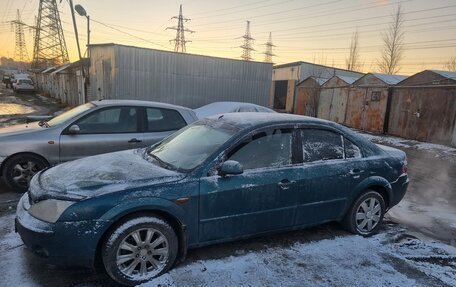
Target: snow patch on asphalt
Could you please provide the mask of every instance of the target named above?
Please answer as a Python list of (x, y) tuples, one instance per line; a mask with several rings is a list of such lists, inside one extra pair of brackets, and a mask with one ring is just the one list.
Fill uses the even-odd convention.
[(297, 243), (289, 247), (274, 247), (237, 256), (232, 256), (214, 260), (201, 260), (179, 266), (167, 273), (155, 279), (139, 286), (145, 287), (164, 286), (296, 286), (428, 286), (434, 284), (456, 286), (456, 248), (436, 242), (424, 242), (417, 239), (399, 234), (393, 235), (386, 233), (369, 238), (354, 236), (339, 237), (308, 243)]

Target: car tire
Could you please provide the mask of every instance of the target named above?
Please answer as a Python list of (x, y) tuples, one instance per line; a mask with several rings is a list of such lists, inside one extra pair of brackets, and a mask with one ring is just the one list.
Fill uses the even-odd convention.
[(102, 260), (106, 271), (113, 280), (123, 285), (132, 286), (140, 284), (161, 275), (169, 270), (174, 263), (177, 256), (178, 248), (178, 239), (172, 227), (164, 220), (158, 217), (152, 216), (141, 216), (121, 222), (110, 232), (103, 244), (102, 249)]
[(3, 168), (3, 172), (2, 176), (4, 177), (6, 185), (14, 191), (19, 192), (23, 192), (27, 191), (30, 181), (34, 174), (43, 169), (49, 166), (48, 162), (41, 157), (33, 154), (22, 154), (13, 156), (6, 161)]
[(357, 198), (343, 219), (342, 223), (347, 230), (353, 233), (367, 237), (375, 234), (379, 229), (385, 213), (385, 203), (383, 197), (377, 192), (372, 190), (368, 190)]

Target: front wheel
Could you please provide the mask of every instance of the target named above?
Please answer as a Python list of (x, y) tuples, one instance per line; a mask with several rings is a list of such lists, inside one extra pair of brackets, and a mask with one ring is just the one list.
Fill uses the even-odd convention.
[(25, 192), (29, 185), (31, 178), (39, 171), (45, 168), (49, 165), (44, 159), (36, 155), (30, 154), (21, 154), (12, 157), (6, 161), (3, 171), (3, 176), (8, 187), (18, 192)]
[(173, 229), (167, 222), (162, 219), (157, 217), (142, 216), (124, 221), (110, 233), (103, 245), (102, 256), (104, 267), (111, 278), (117, 282), (124, 285), (133, 286), (147, 281), (164, 273), (170, 269), (176, 259), (178, 248), (178, 239)]
[(377, 191), (369, 190), (357, 199), (355, 201), (343, 220), (343, 224), (348, 231), (364, 236), (370, 236), (376, 233), (383, 219), (385, 212), (385, 203), (383, 198)]

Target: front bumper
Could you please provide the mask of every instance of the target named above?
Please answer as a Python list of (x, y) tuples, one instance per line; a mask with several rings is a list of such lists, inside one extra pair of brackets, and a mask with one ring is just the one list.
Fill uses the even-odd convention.
[(30, 215), (24, 206), (27, 206), (28, 199), (28, 195), (26, 192), (18, 204), (15, 222), (15, 230), (20, 236), (26, 246), (35, 254), (45, 259), (51, 264), (67, 266), (76, 266), (93, 267), (95, 262), (96, 250), (99, 241), (102, 237), (103, 232), (107, 229), (108, 222), (94, 221), (85, 221), (63, 222), (50, 223), (42, 221)]

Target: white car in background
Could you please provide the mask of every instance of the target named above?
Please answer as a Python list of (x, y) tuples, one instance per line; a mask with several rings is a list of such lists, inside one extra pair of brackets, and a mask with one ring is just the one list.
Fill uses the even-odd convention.
[(238, 112), (258, 112), (275, 113), (275, 111), (269, 108), (262, 106), (250, 103), (240, 102), (214, 102), (193, 110), (199, 119), (218, 114)]
[(27, 78), (18, 78), (13, 84), (13, 90), (18, 93), (21, 92), (33, 92), (35, 91), (35, 87), (33, 82), (31, 79)]

